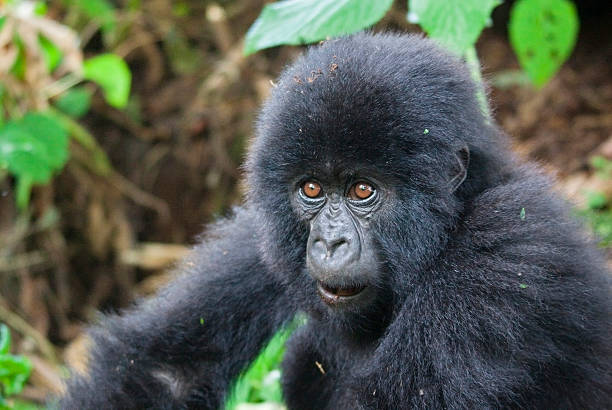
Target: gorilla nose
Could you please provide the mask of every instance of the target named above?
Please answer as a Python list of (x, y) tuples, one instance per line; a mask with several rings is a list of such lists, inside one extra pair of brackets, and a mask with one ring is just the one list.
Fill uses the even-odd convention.
[(327, 238), (319, 237), (311, 241), (308, 251), (310, 261), (315, 270), (322, 274), (326, 273), (339, 272), (345, 270), (358, 255), (358, 251), (349, 239), (345, 237)]
[(349, 245), (348, 241), (344, 238), (336, 238), (328, 240), (321, 238), (322, 239), (315, 240), (313, 244), (313, 251), (317, 253), (327, 259), (332, 258), (340, 257), (348, 251)]

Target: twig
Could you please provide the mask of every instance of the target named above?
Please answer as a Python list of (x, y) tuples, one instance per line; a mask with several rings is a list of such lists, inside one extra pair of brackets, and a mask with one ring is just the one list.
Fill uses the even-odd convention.
[(48, 361), (56, 365), (59, 364), (55, 351), (55, 347), (41, 333), (26, 322), (25, 320), (15, 313), (6, 308), (6, 301), (0, 295), (0, 320), (21, 334), (31, 338), (37, 345), (40, 351)]
[(121, 192), (138, 204), (152, 209), (158, 212), (163, 221), (168, 221), (170, 218), (170, 211), (167, 203), (151, 194), (148, 193), (137, 186), (122, 175), (114, 171), (108, 177), (111, 184)]
[(49, 262), (48, 255), (40, 251), (33, 251), (27, 253), (19, 254), (14, 256), (0, 257), (0, 272), (10, 272), (22, 269), (31, 268), (39, 265), (43, 265)]
[(229, 52), (234, 41), (232, 37), (230, 28), (229, 28), (226, 14), (224, 9), (216, 3), (211, 3), (206, 10), (206, 18), (211, 24), (215, 36), (214, 40), (218, 48), (225, 54)]
[(87, 150), (92, 159), (92, 160), (85, 163), (89, 169), (90, 169), (95, 173), (102, 176), (106, 176), (112, 171), (112, 167), (106, 154), (100, 146), (94, 136), (86, 129), (70, 117), (55, 109), (50, 109), (51, 113), (66, 127), (71, 137)]

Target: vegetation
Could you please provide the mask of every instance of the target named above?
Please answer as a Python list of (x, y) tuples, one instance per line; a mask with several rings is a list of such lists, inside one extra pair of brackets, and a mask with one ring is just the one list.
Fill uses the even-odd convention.
[[(62, 169), (69, 156), (69, 136), (91, 151), (92, 157), (105, 157), (90, 134), (73, 132), (78, 126), (72, 120), (83, 115), (89, 110), (91, 95), (87, 89), (75, 85), (89, 79), (100, 86), (108, 103), (116, 107), (126, 107), (130, 89), (131, 75), (126, 63), (116, 55), (104, 54), (83, 61), (82, 52), (78, 46), (79, 40), (75, 32), (66, 26), (45, 17), (46, 7), (44, 2), (33, 2), (22, 0), (10, 0), (0, 8), (0, 30), (3, 36), (4, 48), (3, 63), (5, 74), (0, 82), (0, 171), (7, 171), (15, 177), (17, 182), (17, 202), (20, 209), (25, 210), (28, 205), (32, 184), (47, 184), (53, 175)], [(99, 0), (91, 2), (77, 2), (84, 6), (83, 12), (101, 11), (92, 5), (108, 4), (104, 1)], [(111, 23), (103, 16), (106, 25)], [(53, 110), (54, 105), (60, 110)]]
[[(281, 44), (298, 44), (311, 43), (335, 36), (348, 34), (367, 28), (383, 17), (385, 13), (392, 5), (392, 1), (320, 0), (287, 0), (267, 5), (247, 34), (244, 52), (249, 54), (261, 49)], [(510, 40), (522, 66), (535, 85), (541, 86), (554, 75), (573, 50), (578, 32), (578, 19), (575, 7), (570, 0), (519, 0), (513, 5), (509, 25)], [(412, 23), (419, 24), (428, 35), (456, 54), (465, 58), (478, 68), (474, 46), (481, 32), (490, 21), (491, 11), (502, 2), (497, 0), (409, 0), (407, 19)]]
[(285, 350), (285, 342), (296, 328), (305, 322), (305, 318), (298, 316), (294, 321), (285, 328), (276, 333), (270, 341), (246, 371), (238, 377), (235, 384), (232, 389), (225, 407), (226, 410), (234, 410), (242, 403), (282, 403), (282, 393), (280, 383), (280, 377), (281, 375), (280, 366)]
[[(587, 208), (579, 213), (589, 221), (600, 241), (601, 246), (608, 246), (612, 245), (612, 199), (609, 192), (595, 191), (587, 192)], [(609, 185), (612, 183), (612, 161), (600, 156), (596, 156), (591, 159), (591, 165), (596, 171), (597, 177), (604, 181)]]
[(9, 329), (6, 325), (0, 323), (0, 410), (8, 409), (23, 410), (35, 408), (29, 404), (9, 399), (10, 396), (20, 393), (31, 372), (32, 366), (29, 360), (23, 356), (10, 354), (11, 341)]

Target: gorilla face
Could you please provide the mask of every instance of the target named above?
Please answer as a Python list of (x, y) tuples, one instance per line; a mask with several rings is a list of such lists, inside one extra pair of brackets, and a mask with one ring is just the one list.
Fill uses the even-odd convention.
[(317, 178), (309, 176), (296, 186), (294, 202), (302, 217), (308, 222), (309, 230), (306, 252), (306, 264), (309, 274), (317, 282), (317, 290), (323, 301), (328, 305), (340, 308), (350, 305), (367, 305), (375, 295), (372, 286), (379, 276), (379, 262), (373, 241), (370, 220), (379, 208), (384, 196), (382, 188), (371, 180), (365, 178), (350, 176), (346, 178)]
[[(398, 301), (425, 265), (433, 260), (441, 250), (461, 211), (461, 197), (470, 195), (468, 191), (480, 189), (474, 181), (486, 181), (486, 176), (470, 179), (474, 169), (488, 169), (480, 161), (478, 137), (485, 126), (476, 100), (456, 97), (474, 95), (471, 82), (462, 65), (453, 59), (432, 65), (440, 57), (418, 39), (403, 39), (396, 45), (410, 65), (381, 65), (388, 52), (373, 45), (363, 54), (354, 51), (369, 47), (367, 36), (342, 42), (342, 47), (320, 47), (311, 49), (306, 56), (284, 72), (262, 110), (247, 163), (249, 200), (258, 212), (257, 231), (261, 254), (302, 309), (343, 317), (352, 312), (351, 325), (379, 317), (379, 311)], [(414, 41), (413, 47), (406, 46), (406, 42)]]

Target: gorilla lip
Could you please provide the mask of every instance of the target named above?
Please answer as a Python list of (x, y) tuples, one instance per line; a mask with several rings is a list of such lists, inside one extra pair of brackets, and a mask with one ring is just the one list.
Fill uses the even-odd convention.
[(317, 287), (320, 294), (324, 301), (328, 303), (336, 303), (340, 301), (347, 300), (357, 297), (367, 286), (361, 286), (339, 287), (328, 285), (321, 282), (317, 282)]

